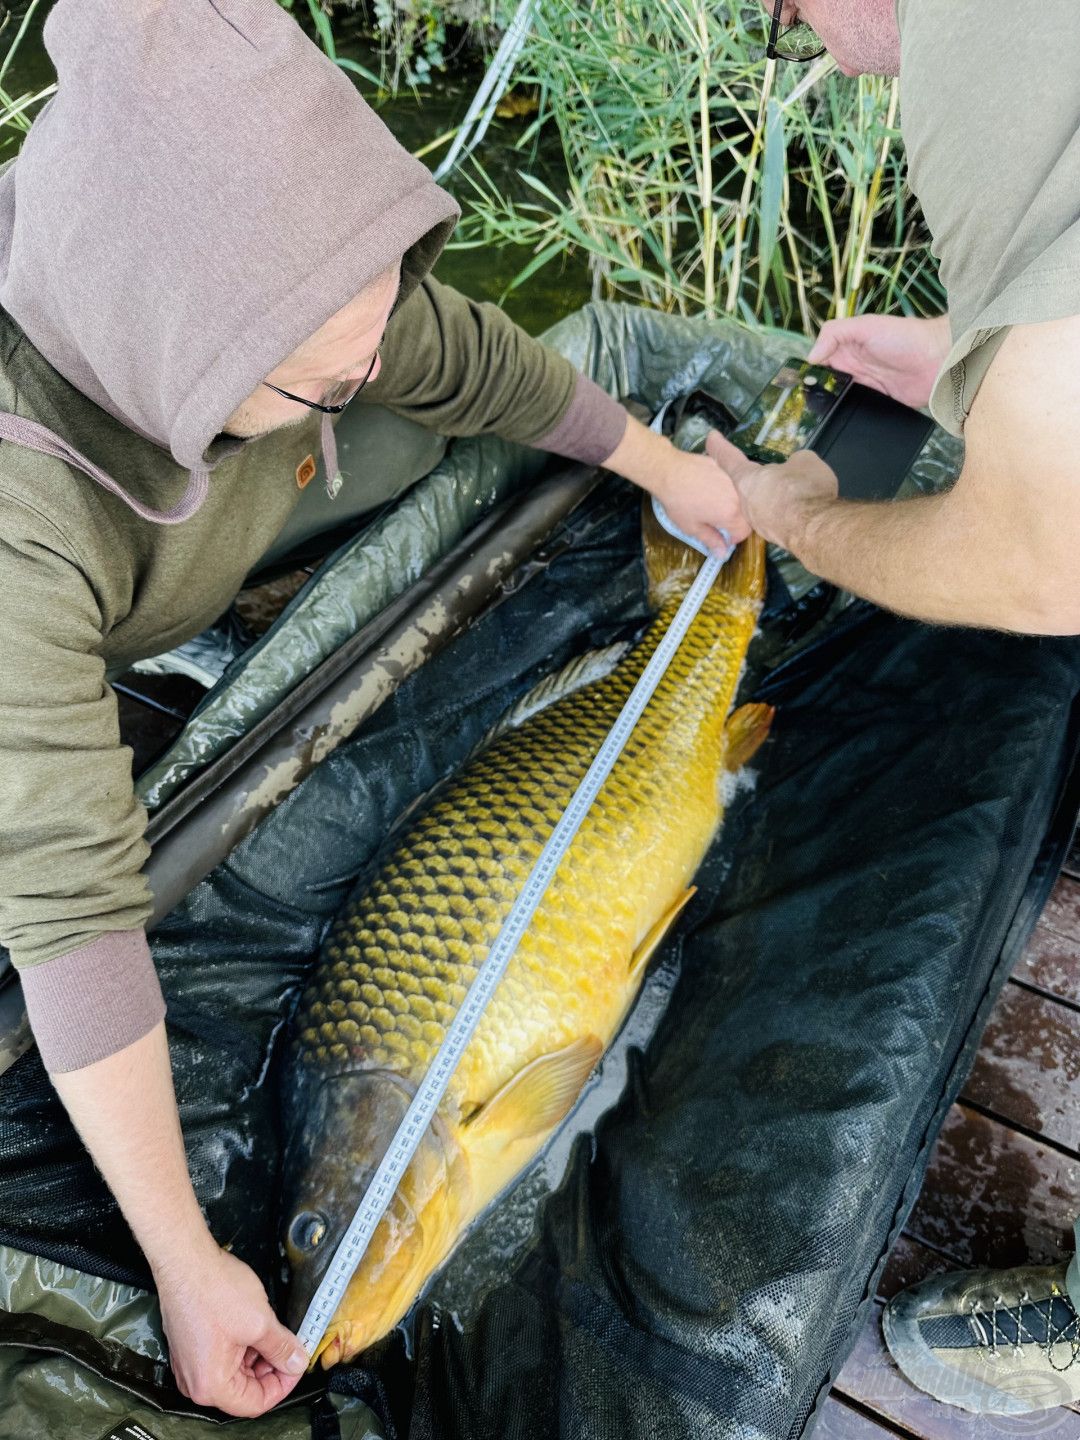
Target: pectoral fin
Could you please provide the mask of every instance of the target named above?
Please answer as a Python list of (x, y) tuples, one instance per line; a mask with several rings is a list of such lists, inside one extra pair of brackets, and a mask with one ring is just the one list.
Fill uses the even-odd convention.
[(674, 903), (649, 930), (634, 952), (630, 962), (629, 973), (631, 980), (636, 980), (640, 972), (644, 970), (652, 956), (675, 923), (683, 909), (696, 892), (696, 887), (690, 887), (678, 897)]
[(729, 717), (725, 729), (726, 742), (724, 764), (726, 770), (734, 774), (750, 761), (767, 737), (775, 712), (774, 707), (764, 704), (752, 703), (736, 708)]
[(558, 1124), (572, 1107), (589, 1075), (601, 1056), (603, 1047), (599, 1037), (590, 1034), (557, 1051), (546, 1054), (529, 1063), (501, 1088), (467, 1123), (473, 1139), (488, 1138), (497, 1133), (509, 1141), (543, 1133)]

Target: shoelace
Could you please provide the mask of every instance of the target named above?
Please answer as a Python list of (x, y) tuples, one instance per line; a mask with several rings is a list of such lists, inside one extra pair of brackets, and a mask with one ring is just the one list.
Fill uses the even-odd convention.
[[(986, 1345), (994, 1358), (999, 1354), (999, 1340), (1012, 1349), (1014, 1355), (1021, 1355), (1024, 1342), (1041, 1348), (1051, 1368), (1060, 1373), (1066, 1372), (1080, 1360), (1080, 1317), (1067, 1295), (1057, 1291), (1045, 1301), (1033, 1302), (1026, 1291), (1021, 1294), (1018, 1306), (1006, 1306), (1003, 1296), (996, 1296), (991, 1309), (987, 1311), (973, 1301), (969, 1313), (972, 1328), (980, 1345)], [(1044, 1333), (1040, 1336), (1030, 1329), (1024, 1318), (1025, 1308), (1042, 1318)], [(1062, 1342), (1071, 1345), (1071, 1356), (1064, 1365), (1056, 1364), (1053, 1349)], [(1069, 1317), (1056, 1326), (1053, 1317), (1055, 1308)], [(998, 1318), (1005, 1317), (1011, 1322), (1012, 1335)], [(990, 1321), (989, 1334), (982, 1318), (988, 1316)]]

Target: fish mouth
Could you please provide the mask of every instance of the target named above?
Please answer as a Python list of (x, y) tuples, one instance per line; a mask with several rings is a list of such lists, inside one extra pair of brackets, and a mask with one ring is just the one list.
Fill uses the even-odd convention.
[[(287, 1322), (295, 1329), (302, 1319), (415, 1094), (415, 1086), (395, 1071), (341, 1071), (308, 1090), (308, 1121), (286, 1153), (296, 1168), (286, 1195), (284, 1249), (291, 1274), (286, 1307)], [(347, 1361), (397, 1322), (398, 1297), (411, 1288), (409, 1277), (429, 1251), (430, 1223), (425, 1211), (432, 1198), (447, 1190), (454, 1148), (443, 1121), (439, 1117), (422, 1138), (405, 1180), (395, 1193), (313, 1356), (325, 1368)]]
[(308, 1365), (308, 1373), (314, 1370), (317, 1365), (321, 1365), (324, 1370), (329, 1370), (342, 1361), (344, 1357), (350, 1353), (348, 1343), (352, 1326), (347, 1323), (343, 1326), (338, 1323), (330, 1327), (315, 1350)]

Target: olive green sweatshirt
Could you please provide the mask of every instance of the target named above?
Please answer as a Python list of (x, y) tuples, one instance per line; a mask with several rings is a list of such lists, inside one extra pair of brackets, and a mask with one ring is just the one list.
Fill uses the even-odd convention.
[(59, 87), (0, 180), (0, 584), (5, 613), (0, 632), (0, 936), (20, 971), (31, 1023), (48, 1069), (75, 1070), (132, 1043), (159, 1022), (165, 1010), (142, 927), (149, 913), (143, 812), (133, 793), (130, 750), (120, 744), (116, 702), (106, 676), (195, 635), (225, 609), (294, 509), (312, 454), (322, 448), (329, 477), (336, 473), (331, 425), (318, 417), (246, 442), (219, 433), (227, 419), (276, 365), (391, 263), (402, 260), (402, 299), (386, 330), (381, 372), (356, 403), (378, 403), (447, 436), (490, 432), (596, 463), (622, 439), (625, 411), (492, 306), (477, 305), (425, 276), (454, 224), (456, 205), (390, 136), (347, 80), (273, 0), (58, 0), (45, 27)]

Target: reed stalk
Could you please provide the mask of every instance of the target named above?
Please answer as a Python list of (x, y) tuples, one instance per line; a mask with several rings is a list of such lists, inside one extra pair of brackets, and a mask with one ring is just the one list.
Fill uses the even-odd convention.
[(873, 309), (936, 314), (944, 305), (921, 217), (904, 185), (895, 83), (872, 78), (850, 81), (826, 57), (808, 67), (763, 62), (764, 14), (756, 0), (723, 7), (710, 0), (539, 0), (537, 21), (522, 58), (519, 80), (541, 89), (541, 124), (557, 135), (569, 178), (565, 190), (539, 185), (529, 166), (535, 126), (522, 144), (520, 170), (528, 199), (511, 199), (491, 186), (481, 165), (469, 178), (464, 237), (468, 243), (527, 245), (529, 273), (572, 251), (588, 255), (596, 296), (622, 296), (670, 310), (717, 312), (814, 331), (826, 318)]
[[(27, 92), (18, 96), (12, 95), (4, 85), (10, 67), (33, 21), (41, 0), (31, 0), (14, 35), (4, 50), (3, 57), (0, 61), (0, 129), (6, 132), (15, 131), (14, 149), (31, 127), (33, 111), (56, 91), (55, 83), (34, 92)], [(11, 10), (7, 10), (0, 24), (0, 37), (12, 20)], [(9, 143), (12, 137), (4, 136)]]

